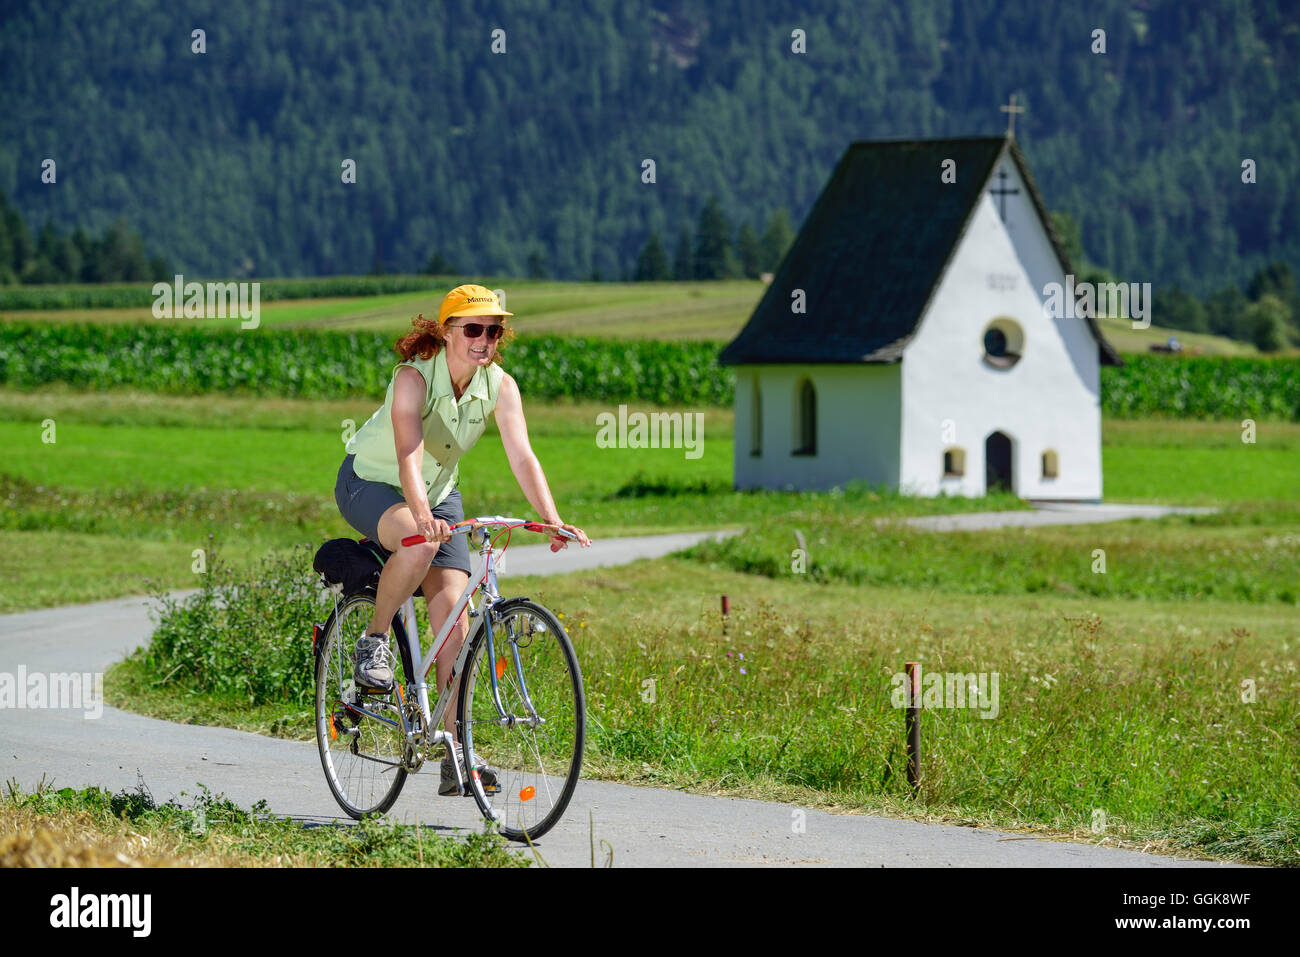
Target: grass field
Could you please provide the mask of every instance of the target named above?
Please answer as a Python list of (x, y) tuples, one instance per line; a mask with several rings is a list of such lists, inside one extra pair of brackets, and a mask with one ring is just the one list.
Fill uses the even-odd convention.
[[(589, 710), (585, 776), (701, 792), (767, 798), (849, 812), (874, 812), (1088, 837), (1098, 809), (1105, 815), (1107, 842), (1166, 850), (1188, 848), (1233, 859), (1300, 865), (1300, 817), (1294, 810), (1300, 758), (1293, 706), (1300, 688), (1295, 662), (1294, 606), (1037, 595), (967, 596), (939, 588), (868, 587), (755, 576), (699, 561), (675, 558), (556, 578), (511, 578), (511, 593), (528, 594), (563, 613), (582, 663)], [(183, 641), (185, 658), (135, 656), (109, 673), (108, 701), (163, 718), (227, 726), (305, 740), (312, 738), (309, 682), (293, 683), (257, 703), (201, 689), (195, 682), (215, 680), (225, 660), (245, 660), (259, 642), (242, 623), (212, 624), (205, 642)], [(991, 720), (973, 707), (925, 711), (923, 793), (910, 798), (903, 777), (903, 720), (891, 702), (892, 678), (911, 659), (928, 672), (999, 674)], [(260, 654), (278, 673), (294, 654), (309, 659), (306, 645), (278, 640)], [(725, 627), (717, 613), (719, 594), (729, 594), (733, 613)], [(169, 626), (176, 636), (194, 632), (183, 616)], [(1255, 698), (1242, 701), (1244, 680), (1252, 682)], [(267, 615), (278, 623), (286, 610), (279, 606)], [(172, 670), (188, 677), (161, 681)]]
[[(506, 292), (506, 307), (516, 314), (513, 323), (521, 333), (728, 341), (740, 331), (767, 288), (759, 280), (635, 283), (558, 282), (487, 277), (478, 281)], [(379, 330), (395, 334), (410, 327), (410, 320), (418, 313), (435, 317), (440, 296), (423, 291), (382, 295), (284, 300), (260, 304), (260, 324), (269, 327), (323, 327), (344, 330)], [(1171, 335), (1180, 338), (1185, 348), (1207, 355), (1258, 355), (1253, 344), (1206, 334), (1188, 333), (1156, 326), (1136, 331), (1128, 320), (1098, 319), (1104, 334), (1120, 352), (1147, 353), (1151, 344), (1164, 344)], [(175, 320), (155, 318), (149, 308), (126, 309), (0, 310), (0, 320), (90, 321), (110, 323), (169, 323)], [(185, 320), (196, 325), (238, 328), (238, 320)]]
[[(591, 335), (631, 338), (649, 338), (723, 340), (733, 338), (748, 318), (767, 287), (755, 280), (645, 283), (569, 283), (521, 280), (487, 281), (491, 288), (506, 290), (506, 308), (515, 314), (514, 325), (521, 333)], [(415, 292), (372, 296), (274, 301), (260, 304), (260, 325), (268, 327), (324, 327), (342, 330), (378, 330), (396, 333), (410, 328), (410, 321), (417, 313), (436, 318), (441, 294)], [(155, 318), (150, 308), (127, 309), (75, 309), (0, 311), (0, 320), (92, 321), (111, 323), (171, 323), (176, 320)], [(197, 325), (238, 328), (239, 319), (186, 320)]]
[[(159, 396), (139, 393), (84, 394), (65, 389), (32, 394), (0, 389), (0, 439), (10, 451), (0, 475), (0, 580), (0, 609), (12, 610), (142, 593), (145, 576), (178, 588), (192, 582), (193, 550), (217, 542), (231, 560), (247, 563), (268, 548), (350, 534), (333, 501), (333, 482), (343, 454), (343, 422), (350, 418), (358, 427), (373, 411), (367, 403)], [(562, 513), (596, 538), (783, 521), (793, 511), (826, 510), (847, 520), (1021, 505), (1009, 497), (988, 502), (903, 498), (861, 490), (844, 496), (780, 493), (730, 493), (732, 453), (730, 410), (705, 411), (703, 456), (687, 460), (682, 450), (595, 449), (596, 405), (529, 403), (530, 433)], [(1108, 500), (1206, 504), (1285, 502), (1295, 498), (1300, 424), (1260, 423), (1254, 445), (1244, 445), (1236, 424), (1106, 420), (1103, 453)], [(530, 515), (493, 430), (462, 464), (462, 491), (471, 512)], [(55, 443), (41, 442), (42, 422), (51, 417), (57, 425)]]
[[(936, 534), (881, 520), (943, 511), (1024, 507), (1009, 495), (987, 500), (914, 499), (856, 486), (839, 493), (733, 493), (731, 410), (704, 409), (704, 455), (686, 460), (682, 450), (597, 450), (595, 417), (608, 405), (528, 402), (530, 433), (563, 515), (595, 536), (746, 526), (746, 535), (683, 556), (559, 578), (509, 579), (509, 588), (563, 609), (582, 658), (591, 710), (587, 776), (799, 802), (811, 805), (1087, 836), (1098, 809), (1106, 816), (1106, 841), (1284, 865), (1300, 864), (1297, 608), (1300, 591), (1300, 423), (1261, 421), (1248, 445), (1238, 422), (1103, 420), (1106, 500), (1220, 506), (1217, 515), (975, 534)], [(297, 544), (291, 564), (309, 579), (310, 542), (353, 533), (339, 518), (332, 494), (347, 419), (358, 427), (375, 409), (369, 402), (81, 392), (60, 386), (36, 394), (0, 388), (0, 440), (8, 451), (0, 475), (0, 612), (201, 586), (195, 548), (240, 580), (269, 580), (262, 559)], [(198, 668), (140, 653), (109, 673), (108, 703), (163, 717), (304, 738), (310, 723), (307, 684), (286, 670), (280, 693), (257, 700), (202, 690)], [(538, 284), (511, 292), (510, 307), (540, 322), (589, 322), (583, 332), (644, 336), (650, 314), (657, 329), (741, 321), (761, 290), (709, 284), (689, 313), (674, 314), (680, 290), (633, 284), (578, 302), (572, 284)], [(910, 659), (933, 671), (1001, 675), (999, 717), (986, 721), (973, 709), (927, 710), (922, 794), (910, 798), (900, 780), (902, 721), (889, 700), (890, 678)], [(492, 430), (462, 464), (462, 489), (470, 512), (530, 515)], [(324, 321), (401, 328), (415, 300), (406, 294), (355, 301), (334, 300), (329, 315), (312, 314), (322, 300), (275, 303), (283, 323)], [(23, 800), (21, 853), (35, 853), (41, 822), (80, 821), (115, 840), (100, 797), (80, 795)], [(295, 662), (306, 655), (301, 622), (286, 626), (276, 605), (265, 635), (247, 627), (201, 637), (241, 653), (208, 657), (236, 662), (271, 640)], [(796, 527), (809, 544), (806, 575), (790, 567)], [(285, 845), (285, 860), (331, 861), (325, 850)], [(733, 613), (725, 631), (716, 614), (719, 594), (731, 595)], [(236, 861), (248, 848), (223, 846), (205, 861)], [(178, 843), (172, 857), (188, 861), (197, 849)], [(56, 423), (56, 442), (41, 441), (46, 419)], [(659, 691), (654, 705), (642, 698), (649, 678)], [(1096, 549), (1105, 550), (1106, 572), (1096, 571)]]
[(1170, 337), (1177, 337), (1185, 352), (1213, 356), (1251, 356), (1260, 354), (1258, 349), (1251, 343), (1205, 333), (1195, 333), (1161, 327), (1153, 325), (1145, 329), (1134, 329), (1131, 320), (1116, 319), (1102, 317), (1096, 320), (1105, 338), (1121, 353), (1148, 353), (1151, 345), (1165, 345)]

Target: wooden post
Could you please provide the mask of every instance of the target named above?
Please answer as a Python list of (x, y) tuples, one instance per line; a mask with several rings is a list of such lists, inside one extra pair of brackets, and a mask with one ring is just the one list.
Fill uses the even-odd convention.
[(908, 764), (907, 773), (908, 783), (914, 796), (919, 789), (920, 757), (920, 734), (919, 715), (921, 699), (921, 666), (919, 662), (906, 662), (906, 671), (908, 682), (907, 707), (905, 713)]

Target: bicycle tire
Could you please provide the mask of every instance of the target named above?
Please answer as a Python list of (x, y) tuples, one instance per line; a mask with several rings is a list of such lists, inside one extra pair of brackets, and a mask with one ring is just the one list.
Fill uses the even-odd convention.
[[(374, 614), (375, 590), (371, 588), (347, 596), (327, 620), (314, 662), (316, 735), (322, 767), (331, 793), (344, 811), (354, 819), (388, 811), (399, 796), (409, 771), (400, 763), (405, 755), (405, 741), (397, 714), (398, 703), (397, 684), (402, 676), (395, 675), (394, 690), (385, 695), (368, 694), (358, 697), (347, 689), (352, 685), (352, 663), (356, 639)], [(396, 730), (380, 721), (348, 710), (343, 700), (350, 697), (371, 712), (387, 711), (400, 726)], [(402, 646), (406, 639), (399, 615), (394, 617), (390, 637)]]
[[(585, 696), (580, 668), (571, 642), (558, 618), (544, 606), (527, 599), (509, 599), (493, 609), (493, 643), (490, 657), (487, 630), (479, 631), (458, 690), (458, 724), (465, 755), (476, 754), (498, 772), (498, 789), (491, 792), (474, 772), (469, 775), (469, 788), (486, 819), (497, 822), (502, 835), (514, 841), (536, 840), (549, 831), (563, 817), (579, 779), (585, 738)], [(492, 658), (502, 662), (498, 686), (507, 716), (530, 717), (521, 688), (547, 723), (541, 726), (503, 725), (492, 691), (489, 669), (498, 667)]]

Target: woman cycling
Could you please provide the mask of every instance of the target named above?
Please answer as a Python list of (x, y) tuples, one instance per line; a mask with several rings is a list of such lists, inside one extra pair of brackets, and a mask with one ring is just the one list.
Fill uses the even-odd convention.
[[(444, 621), (469, 581), (470, 565), (467, 536), (450, 536), (450, 526), (465, 517), (457, 481), (459, 460), (485, 431), (487, 417), (495, 413), (504, 449), (520, 488), (543, 521), (574, 533), (584, 548), (591, 543), (582, 530), (561, 521), (541, 467), (529, 443), (520, 394), (515, 380), (501, 368), (496, 341), (507, 332), (498, 296), (481, 285), (459, 285), (443, 298), (437, 323), (418, 315), (411, 331), (394, 345), (404, 360), (397, 364), (383, 404), (349, 441), (336, 483), (335, 497), (342, 516), (353, 528), (392, 552), (380, 575), (373, 617), (357, 644), (354, 678), (360, 686), (386, 691), (392, 688), (395, 660), (389, 646), (389, 627), (402, 602), (420, 586), (427, 602), (430, 624)], [(436, 660), (437, 687), (444, 688), (467, 632), (468, 618), (464, 612)], [(449, 758), (442, 761), (440, 794), (456, 794), (456, 776)], [(486, 784), (495, 784), (495, 773), (475, 754), (470, 761)], [(444, 726), (456, 737), (456, 701), (450, 702)], [(419, 534), (426, 540), (422, 545), (402, 547), (401, 540)], [(455, 745), (462, 777), (467, 777), (460, 742)], [(552, 549), (568, 546), (565, 538), (554, 536)]]

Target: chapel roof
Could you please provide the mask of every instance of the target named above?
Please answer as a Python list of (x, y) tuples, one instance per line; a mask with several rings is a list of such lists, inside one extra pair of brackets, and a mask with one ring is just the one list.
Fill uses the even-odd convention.
[[(836, 167), (747, 324), (719, 356), (722, 365), (765, 363), (897, 363), (915, 332), (1003, 152), (1008, 150), (1027, 187), (1029, 195), (1066, 274), (1074, 272), (1014, 138), (1002, 136), (946, 139), (865, 141), (852, 143)], [(1092, 317), (1086, 319), (1104, 365), (1121, 365), (1121, 360)], [(952, 158), (960, 172), (955, 183), (940, 185), (941, 163)], [(791, 313), (791, 289), (805, 290), (807, 313)]]

